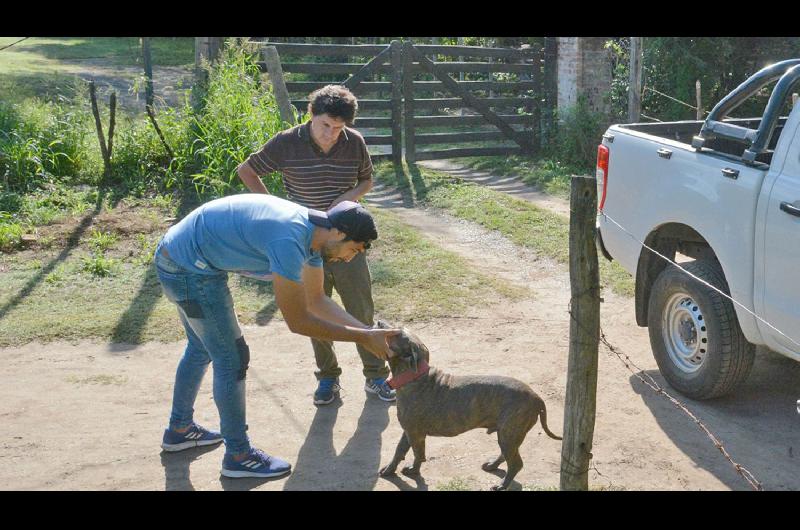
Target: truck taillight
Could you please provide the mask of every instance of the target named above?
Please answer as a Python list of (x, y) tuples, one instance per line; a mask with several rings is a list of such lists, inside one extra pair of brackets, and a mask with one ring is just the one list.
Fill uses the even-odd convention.
[(597, 156), (596, 177), (597, 181), (599, 201), (598, 206), (599, 211), (603, 210), (606, 195), (608, 179), (609, 159), (609, 148), (603, 145), (598, 146)]

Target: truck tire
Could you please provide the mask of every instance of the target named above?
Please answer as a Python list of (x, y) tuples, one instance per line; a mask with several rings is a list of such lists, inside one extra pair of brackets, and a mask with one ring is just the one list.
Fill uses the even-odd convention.
[[(687, 397), (700, 400), (719, 397), (731, 392), (748, 377), (754, 361), (755, 347), (747, 341), (742, 332), (731, 301), (670, 264), (657, 278), (652, 288), (648, 308), (648, 329), (653, 352), (661, 373), (671, 386)], [(686, 270), (726, 293), (728, 286), (721, 268), (716, 262), (699, 260), (680, 265)]]

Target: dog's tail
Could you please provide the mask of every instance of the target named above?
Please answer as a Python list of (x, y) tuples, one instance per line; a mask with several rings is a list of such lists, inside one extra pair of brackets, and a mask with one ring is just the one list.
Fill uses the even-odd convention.
[(557, 436), (549, 430), (546, 420), (547, 418), (546, 407), (543, 401), (540, 412), (541, 424), (543, 429), (546, 434), (550, 437), (557, 440), (562, 440), (562, 437)]

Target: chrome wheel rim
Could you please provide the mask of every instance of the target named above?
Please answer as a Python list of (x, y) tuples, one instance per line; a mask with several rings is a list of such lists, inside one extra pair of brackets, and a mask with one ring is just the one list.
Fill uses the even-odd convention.
[(693, 373), (701, 368), (706, 358), (708, 350), (708, 341), (707, 324), (701, 308), (691, 296), (685, 293), (678, 293), (671, 296), (665, 306), (662, 318), (662, 333), (664, 344), (670, 359), (677, 368), (685, 373)]

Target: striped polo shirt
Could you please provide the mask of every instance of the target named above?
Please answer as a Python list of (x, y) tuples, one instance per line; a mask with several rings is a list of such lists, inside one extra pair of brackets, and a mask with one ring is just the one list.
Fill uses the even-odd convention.
[(324, 211), (328, 210), (332, 202), (344, 193), (358, 185), (360, 181), (372, 178), (373, 167), (363, 136), (353, 129), (345, 127), (334, 145), (326, 155), (311, 138), (311, 122), (307, 122), (276, 134), (257, 152), (251, 154), (246, 161), (249, 165), (260, 177), (276, 171), (281, 173), (289, 199), (305, 207)]

